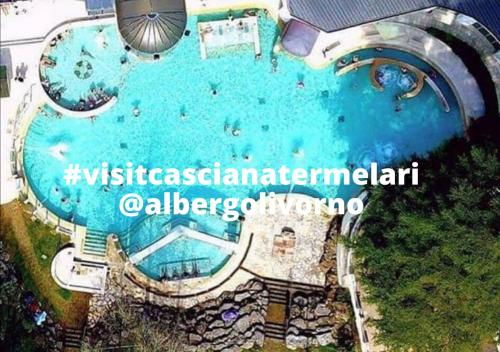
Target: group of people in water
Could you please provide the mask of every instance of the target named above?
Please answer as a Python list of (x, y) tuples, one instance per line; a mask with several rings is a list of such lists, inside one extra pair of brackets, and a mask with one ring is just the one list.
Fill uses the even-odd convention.
[(51, 47), (55, 47), (59, 44), (58, 43), (63, 41), (71, 35), (71, 31), (72, 30), (68, 29), (60, 33), (49, 42), (49, 46)]
[(170, 271), (166, 268), (163, 269), (160, 277), (160, 281), (168, 281), (181, 279), (194, 278), (201, 276), (201, 271), (197, 264), (195, 259), (190, 264), (190, 269), (185, 262), (181, 262), (180, 269), (178, 266), (174, 266)]
[[(338, 68), (342, 68), (352, 64), (358, 63), (360, 61), (360, 57), (357, 55), (355, 55), (350, 58), (345, 57), (338, 60), (336, 65), (337, 67)], [(357, 70), (357, 68), (354, 68), (354, 70)]]
[[(91, 89), (87, 97), (79, 99), (78, 101), (67, 108), (77, 111), (88, 111), (96, 108), (111, 100), (112, 96), (99, 86)], [(45, 76), (41, 82), (44, 89), (53, 100), (57, 102), (61, 100), (66, 89), (66, 87), (59, 82), (50, 82)], [(42, 68), (53, 68), (57, 66), (57, 61), (46, 53), (42, 55), (40, 64)], [(50, 47), (54, 48), (61, 42), (71, 35), (71, 30), (67, 30), (54, 37), (49, 43)], [(79, 56), (94, 59), (94, 55), (82, 45)], [(98, 29), (98, 36), (101, 40), (100, 43), (101, 47), (107, 47), (107, 44), (104, 39), (103, 28), (101, 25)], [(121, 58), (121, 63), (124, 64), (128, 62), (128, 60), (125, 56)], [(82, 61), (78, 63), (84, 63), (87, 61)], [(44, 75), (42, 70), (42, 75)]]
[[(94, 109), (98, 107), (111, 100), (111, 95), (107, 93), (104, 89), (100, 87), (95, 87), (97, 88), (92, 88), (86, 99), (82, 98), (76, 103), (71, 106), (72, 109), (76, 111), (86, 111)], [(50, 97), (57, 102), (61, 100), (63, 93), (67, 89), (58, 82), (52, 83), (46, 78), (41, 81), (42, 86)]]
[(96, 87), (91, 89), (90, 93), (87, 97), (87, 99), (80, 99), (78, 103), (74, 108), (79, 111), (85, 111), (94, 109), (98, 107), (111, 100), (111, 95), (106, 92), (102, 87)]
[[(63, 193), (62, 189), (57, 185), (54, 188), (54, 193), (61, 196), (60, 201), (62, 205), (70, 204), (71, 200), (71, 197)], [(79, 196), (78, 196), (74, 199), (74, 203), (77, 205), (80, 204), (81, 201)]]

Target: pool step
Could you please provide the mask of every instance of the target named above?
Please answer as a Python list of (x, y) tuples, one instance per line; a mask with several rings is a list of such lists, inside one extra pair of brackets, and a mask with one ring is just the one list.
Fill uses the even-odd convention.
[(83, 249), (83, 253), (95, 256), (105, 257), (107, 249), (107, 233), (101, 231), (91, 230), (87, 229), (87, 232), (85, 237)]

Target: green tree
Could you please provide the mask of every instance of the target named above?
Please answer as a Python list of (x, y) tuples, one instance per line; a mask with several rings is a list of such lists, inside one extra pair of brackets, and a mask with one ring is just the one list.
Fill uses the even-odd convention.
[(480, 351), (481, 344), (492, 339), (500, 327), (497, 320), (500, 315), (500, 240), (500, 152), (497, 144), (487, 142), (471, 145), (460, 139), (451, 141), (424, 159), (419, 158), (420, 184), (416, 186), (375, 187), (371, 191), (370, 203), (362, 216), (362, 231), (352, 244), (357, 260), (356, 266), (362, 283), (368, 293), (370, 301), (378, 306), (382, 318), (374, 323), (380, 331), (378, 340), (392, 350), (471, 352)]

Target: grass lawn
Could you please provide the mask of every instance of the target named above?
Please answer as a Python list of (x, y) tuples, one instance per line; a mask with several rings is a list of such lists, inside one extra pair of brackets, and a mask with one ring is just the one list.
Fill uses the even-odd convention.
[(1, 206), (0, 215), (1, 228), (0, 235), (13, 259), (14, 264), (23, 281), (24, 286), (35, 293), (43, 304), (49, 304), (54, 311), (58, 319), (63, 325), (71, 327), (82, 327), (86, 320), (89, 295), (81, 293), (72, 292), (59, 287), (52, 278), (50, 271), (52, 258), (60, 247), (69, 241), (68, 237), (57, 233), (52, 228), (37, 221), (32, 221), (25, 205), (17, 201)]

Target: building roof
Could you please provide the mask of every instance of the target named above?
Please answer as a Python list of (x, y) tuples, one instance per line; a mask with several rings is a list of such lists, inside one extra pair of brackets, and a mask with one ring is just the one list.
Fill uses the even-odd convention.
[(114, 11), (114, 0), (85, 0), (86, 7), (88, 14), (93, 15), (101, 14), (106, 13), (113, 13)]
[(122, 36), (129, 46), (139, 51), (151, 54), (160, 53), (174, 46), (180, 39), (183, 35), (186, 26), (187, 18), (184, 0), (116, 0), (116, 8), (118, 24), (119, 29)]
[(290, 11), (292, 15), (326, 32), (331, 32), (415, 11), (437, 6), (453, 10), (471, 17), (482, 23), (499, 39), (500, 35), (500, 0), (494, 0), (313, 0), (288, 0)]
[(308, 25), (300, 21), (295, 20), (291, 19), (287, 24), (284, 31), (281, 43), (286, 50), (296, 56), (303, 57), (309, 55), (319, 34), (319, 30)]

